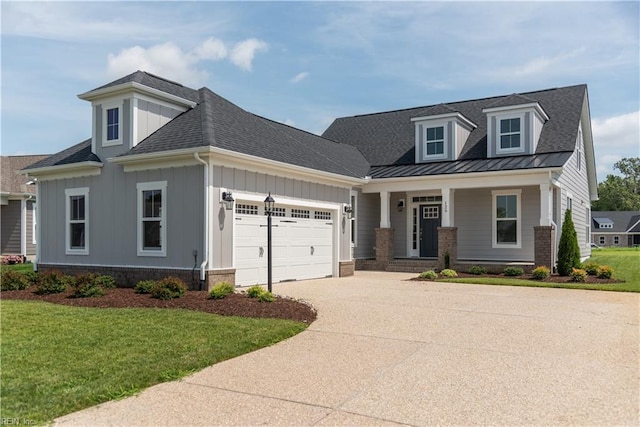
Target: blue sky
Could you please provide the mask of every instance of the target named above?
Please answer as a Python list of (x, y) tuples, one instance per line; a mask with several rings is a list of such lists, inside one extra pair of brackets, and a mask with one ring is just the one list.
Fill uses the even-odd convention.
[(2, 155), (54, 153), (91, 136), (90, 104), (75, 96), (141, 68), (195, 88), (205, 86), (247, 110), (319, 134), (337, 117), (464, 100), (584, 83), (588, 84), (599, 180), (603, 180), (618, 158), (640, 156), (640, 11), (638, 2), (238, 2), (2, 2), (2, 131)]

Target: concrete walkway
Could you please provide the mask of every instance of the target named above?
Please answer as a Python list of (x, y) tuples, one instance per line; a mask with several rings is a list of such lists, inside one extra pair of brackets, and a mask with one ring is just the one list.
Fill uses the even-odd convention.
[(403, 281), (413, 274), (358, 272), (355, 277), (275, 284), (274, 292), (308, 300), (318, 308), (319, 318), (305, 332), (279, 344), (215, 365), (182, 380), (152, 387), (134, 397), (107, 403), (59, 418), (55, 424), (81, 426), (113, 425), (142, 426), (179, 425), (455, 425), (638, 425), (640, 400), (639, 351), (639, 294), (555, 289), (486, 286)]

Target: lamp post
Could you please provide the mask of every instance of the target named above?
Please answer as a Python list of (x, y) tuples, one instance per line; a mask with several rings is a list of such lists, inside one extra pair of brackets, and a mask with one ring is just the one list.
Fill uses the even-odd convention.
[(268, 195), (264, 201), (265, 205), (265, 213), (267, 216), (267, 247), (268, 251), (267, 264), (268, 281), (267, 283), (269, 292), (272, 292), (272, 215), (275, 201), (271, 196), (270, 191)]

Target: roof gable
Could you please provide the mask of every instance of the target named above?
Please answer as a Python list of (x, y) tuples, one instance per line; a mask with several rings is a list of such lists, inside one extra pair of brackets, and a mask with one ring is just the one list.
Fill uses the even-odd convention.
[(48, 155), (25, 155), (23, 156), (1, 156), (0, 160), (1, 182), (1, 186), (0, 190), (4, 193), (24, 193), (35, 194), (35, 187), (26, 185), (27, 180), (24, 175), (19, 174), (19, 171), (28, 167), (33, 164), (43, 160), (49, 157)]

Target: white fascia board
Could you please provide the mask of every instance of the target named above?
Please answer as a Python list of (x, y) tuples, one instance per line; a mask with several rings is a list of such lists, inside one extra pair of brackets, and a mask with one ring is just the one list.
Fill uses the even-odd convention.
[(469, 126), (473, 129), (479, 127), (475, 123), (470, 120), (460, 113), (456, 112), (454, 113), (448, 113), (437, 115), (416, 117), (411, 119), (412, 122), (422, 122), (422, 121), (426, 122), (436, 120), (445, 119), (449, 119), (453, 118)]
[(215, 147), (210, 147), (210, 152), (213, 164), (220, 166), (235, 167), (257, 172), (270, 174), (278, 176), (283, 176), (283, 172), (289, 177), (306, 180), (349, 188), (355, 185), (361, 185), (369, 181), (364, 178), (356, 178), (294, 165), (286, 163), (245, 154)]
[(4, 192), (0, 192), (0, 197), (5, 198), (9, 200), (17, 200), (28, 199), (32, 198), (35, 199), (36, 194), (32, 193), (26, 193)]
[(507, 112), (516, 112), (520, 110), (528, 110), (533, 109), (543, 118), (545, 122), (549, 120), (549, 116), (547, 114), (537, 101), (533, 103), (520, 104), (498, 107), (486, 108), (481, 111), (486, 114), (492, 113)]
[(382, 191), (397, 192), (439, 190), (443, 188), (458, 189), (481, 188), (493, 188), (521, 186), (531, 186), (549, 183), (549, 172), (560, 170), (560, 168), (546, 168), (538, 170), (533, 174), (529, 169), (525, 172), (509, 171), (465, 173), (466, 174), (409, 177), (374, 179), (362, 187), (362, 193), (378, 193)]
[(136, 82), (127, 82), (121, 84), (87, 92), (78, 95), (78, 98), (89, 101), (93, 101), (108, 96), (112, 96), (133, 90), (144, 94), (148, 94), (155, 98), (163, 99), (175, 104), (183, 105), (183, 106), (191, 108), (195, 107), (197, 103), (141, 84)]
[(81, 162), (62, 165), (50, 166), (18, 171), (22, 174), (37, 177), (39, 181), (46, 181), (78, 177), (99, 175), (103, 166), (103, 162), (87, 161), (85, 162)]
[(588, 94), (586, 90), (585, 91), (581, 115), (581, 121), (585, 159), (586, 160), (587, 176), (589, 187), (590, 200), (595, 201), (599, 200), (598, 191), (597, 176), (595, 158), (594, 146), (589, 105)]
[(209, 147), (198, 147), (196, 148), (182, 149), (132, 155), (108, 158), (107, 162), (123, 166), (124, 172), (134, 172), (139, 171), (184, 166), (193, 166), (201, 164), (194, 158), (194, 153), (198, 153), (201, 155), (208, 153)]

